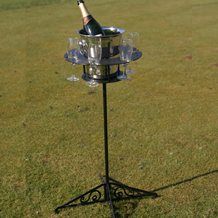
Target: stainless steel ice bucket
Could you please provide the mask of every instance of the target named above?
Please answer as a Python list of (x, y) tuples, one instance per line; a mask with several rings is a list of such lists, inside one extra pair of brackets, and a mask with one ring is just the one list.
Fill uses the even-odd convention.
[(120, 44), (122, 36), (123, 33), (125, 32), (124, 29), (113, 27), (102, 27), (106, 35), (104, 36), (93, 36), (85, 34), (84, 35), (84, 30), (82, 29), (79, 31), (78, 32), (82, 40), (84, 40), (84, 46), (80, 49), (82, 49), (85, 56), (87, 56), (87, 46), (85, 46), (85, 44), (87, 45), (90, 43), (94, 43), (101, 38), (102, 50), (102, 59), (112, 57), (118, 54), (119, 52), (118, 48)]
[[(81, 44), (81, 50), (83, 54), (83, 55), (87, 57), (88, 44), (90, 43), (94, 43), (99, 40), (99, 37), (101, 39), (102, 49), (102, 59), (106, 59), (117, 56), (119, 53), (119, 47), (121, 43), (122, 35), (125, 31), (124, 29), (113, 27), (102, 27), (105, 33), (105, 36), (96, 36), (86, 35), (83, 29), (79, 30), (78, 33), (80, 37), (84, 43)], [(94, 78), (97, 79), (103, 79), (109, 75), (107, 74), (114, 74), (118, 71), (118, 66), (116, 65), (112, 65), (114, 66), (98, 66), (98, 73), (93, 73), (95, 74), (90, 76)], [(89, 66), (90, 65), (86, 66), (86, 72), (89, 76)]]

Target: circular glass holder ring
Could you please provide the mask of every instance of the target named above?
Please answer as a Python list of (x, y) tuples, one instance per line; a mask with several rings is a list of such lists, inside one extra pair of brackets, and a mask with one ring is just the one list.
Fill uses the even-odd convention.
[[(122, 81), (118, 79), (117, 76), (119, 73), (123, 73), (121, 72), (118, 72), (111, 74), (104, 78), (100, 79), (93, 79), (99, 83), (112, 83), (118, 82)], [(82, 75), (82, 79), (85, 81), (89, 81), (94, 78), (91, 77), (87, 74), (83, 73)]]
[[(91, 79), (93, 79), (97, 81), (99, 83), (112, 83), (122, 81), (117, 78), (117, 74), (118, 75), (122, 73), (119, 69), (119, 66), (116, 72), (111, 72), (109, 71), (107, 75), (104, 77), (100, 79), (96, 79), (91, 77), (83, 70), (83, 72), (82, 76), (83, 80), (88, 81)], [(105, 59), (102, 59), (98, 65), (101, 66), (111, 66), (118, 65), (118, 66), (125, 64), (129, 64), (128, 63), (121, 60), (119, 56), (114, 57)], [(88, 61), (88, 58), (84, 56), (84, 55), (80, 53), (76, 62), (75, 63), (74, 59), (68, 59), (67, 52), (64, 56), (65, 60), (68, 62), (80, 65), (83, 65), (85, 69), (85, 66), (90, 65)], [(141, 52), (135, 48), (134, 48), (131, 60), (131, 62), (140, 59), (142, 56), (142, 52)]]
[[(108, 59), (102, 59), (98, 65), (119, 65), (127, 63), (127, 62), (122, 61), (119, 56), (115, 56), (117, 57), (106, 58)], [(80, 65), (89, 65), (88, 58), (84, 56), (84, 55), (80, 53), (79, 57), (78, 55), (78, 61), (77, 59), (76, 63), (74, 59), (68, 59), (68, 57), (67, 52), (64, 56), (65, 60), (72, 63)], [(135, 48), (134, 48), (132, 56), (131, 61), (135, 61), (141, 58), (142, 56), (142, 52), (141, 52)]]

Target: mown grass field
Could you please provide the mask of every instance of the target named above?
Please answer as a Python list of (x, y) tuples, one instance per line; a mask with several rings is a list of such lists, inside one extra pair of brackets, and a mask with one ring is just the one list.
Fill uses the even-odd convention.
[[(120, 0), (86, 0), (87, 5), (101, 24), (122, 27), (129, 31), (138, 31), (141, 36), (141, 49), (144, 55), (140, 61), (133, 65), (137, 73), (133, 75), (131, 81), (108, 85), (110, 164), (111, 176), (131, 186), (147, 190), (155, 190), (162, 196), (156, 200), (148, 199), (122, 202), (117, 205), (121, 217), (218, 217), (218, 188), (217, 184), (218, 154), (218, 0), (212, 0)], [(103, 155), (103, 137), (102, 94), (100, 86), (93, 92), (82, 82), (73, 84), (65, 80), (71, 73), (71, 66), (64, 62), (63, 56), (65, 52), (67, 36), (76, 36), (75, 31), (81, 27), (80, 13), (74, 1), (49, 0), (45, 1), (27, 0), (0, 0), (0, 135), (0, 218), (66, 217), (109, 217), (109, 207), (102, 205), (97, 205), (66, 210), (56, 216), (52, 210), (58, 205), (100, 183), (99, 176), (104, 172)], [(76, 66), (76, 71), (80, 74), (81, 68)]]

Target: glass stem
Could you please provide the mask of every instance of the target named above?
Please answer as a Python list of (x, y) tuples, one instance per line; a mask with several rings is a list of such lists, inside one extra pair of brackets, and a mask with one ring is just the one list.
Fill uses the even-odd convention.
[(124, 75), (126, 75), (127, 71), (127, 64), (124, 64)]
[(75, 63), (72, 63), (72, 69), (74, 72), (74, 69)]
[(90, 75), (93, 76), (93, 74), (94, 64), (92, 63), (91, 62), (90, 66), (92, 70), (91, 71)]

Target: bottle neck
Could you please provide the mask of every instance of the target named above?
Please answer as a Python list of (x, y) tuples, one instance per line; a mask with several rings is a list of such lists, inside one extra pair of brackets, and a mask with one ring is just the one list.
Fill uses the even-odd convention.
[(77, 4), (79, 5), (80, 3), (84, 3), (84, 1), (82, 0), (77, 0)]
[(83, 2), (79, 3), (78, 5), (81, 11), (83, 19), (84, 18), (85, 18), (89, 16), (90, 16), (90, 14), (88, 10)]

